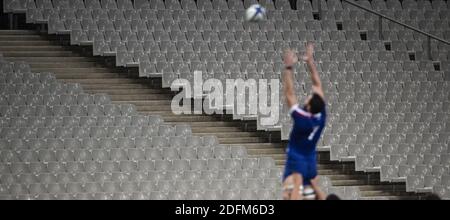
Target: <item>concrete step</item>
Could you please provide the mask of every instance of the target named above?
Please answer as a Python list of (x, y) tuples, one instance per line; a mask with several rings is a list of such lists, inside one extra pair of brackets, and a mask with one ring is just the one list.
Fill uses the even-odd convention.
[(122, 89), (119, 88), (115, 89), (96, 89), (94, 88), (90, 89), (84, 88), (85, 91), (88, 91), (94, 93), (106, 93), (114, 97), (114, 96), (127, 95), (160, 95), (158, 94), (163, 95), (166, 97), (172, 97), (172, 93), (169, 91), (157, 89), (151, 89), (145, 88), (139, 89), (130, 89), (132, 88)]
[(285, 156), (285, 151), (284, 149), (270, 148), (268, 149), (249, 149), (247, 150), (248, 154), (256, 155), (258, 154), (271, 155), (273, 154)]
[(367, 185), (367, 181), (363, 180), (334, 180), (333, 182), (332, 180), (332, 185), (335, 186), (352, 186)]
[(25, 61), (29, 63), (40, 62), (100, 62), (100, 60), (95, 58), (83, 57), (11, 57), (7, 59), (13, 61)]
[(155, 102), (154, 100), (154, 105), (137, 105), (135, 103), (136, 101), (125, 102), (121, 101), (114, 101), (111, 103), (116, 104), (132, 104), (136, 105), (136, 108), (139, 111), (170, 111), (171, 109), (170, 105), (165, 104), (164, 106), (162, 102), (163, 101), (156, 100)]
[[(165, 121), (172, 122), (214, 122), (219, 121), (216, 119), (211, 117), (205, 116), (184, 116), (170, 115), (172, 116), (168, 116), (164, 117)], [(199, 132), (203, 132), (204, 130), (203, 128), (203, 131), (200, 131), (196, 130)]]
[[(323, 166), (320, 170), (320, 175), (326, 175), (341, 174), (356, 175), (361, 174), (353, 170), (347, 170), (337, 169), (333, 169), (323, 168)], [(327, 162), (329, 163), (321, 162), (319, 163), (322, 164), (334, 164), (336, 163)], [(364, 174), (366, 173), (361, 173)]]
[(17, 51), (36, 52), (45, 52), (56, 51), (60, 51), (64, 49), (62, 46), (56, 45), (50, 45), (24, 46), (23, 45), (19, 46), (8, 46), (0, 45), (0, 51), (7, 52)]
[(284, 167), (286, 163), (286, 161), (284, 160), (275, 160), (275, 165), (281, 168), (285, 168)]
[[(62, 80), (69, 83), (92, 84), (106, 84), (110, 85), (121, 84), (135, 84), (139, 83), (139, 80), (138, 79), (126, 78), (114, 79), (110, 79), (106, 78), (108, 79), (68, 79)], [(145, 82), (144, 80), (141, 82)]]
[(26, 52), (22, 52), (18, 51), (20, 52), (5, 52), (2, 54), (6, 57), (52, 57), (56, 56), (67, 57), (79, 56), (70, 51), (47, 51), (49, 52), (43, 51), (37, 51), (39, 52), (32, 51)]
[[(259, 135), (249, 132), (222, 132), (218, 133), (195, 133), (195, 135), (200, 136), (216, 136), (219, 138), (252, 138), (259, 137)], [(208, 129), (207, 127), (206, 129)]]
[(58, 45), (66, 45), (70, 44), (70, 41), (62, 41), (61, 43), (44, 40), (34, 40), (32, 41), (0, 41), (0, 46), (39, 46)]
[[(156, 115), (160, 116), (164, 119), (166, 117), (172, 117), (173, 115), (174, 114), (170, 111), (164, 110), (159, 111), (156, 110), (152, 111), (137, 111), (141, 114), (146, 115)], [(172, 122), (167, 122), (170, 123)]]
[(192, 122), (190, 123), (191, 127), (241, 127), (241, 124), (238, 122), (219, 121), (218, 121), (216, 122)]
[(140, 84), (135, 84), (131, 83), (125, 84), (114, 84), (92, 83), (90, 84), (83, 84), (83, 88), (87, 91), (92, 90), (111, 90), (136, 89), (150, 89), (151, 87), (150, 85)]
[(403, 185), (386, 184), (384, 185), (373, 185), (359, 186), (360, 191), (391, 191), (389, 192), (401, 191), (405, 192), (406, 191), (406, 187), (403, 183)]
[(252, 143), (264, 143), (267, 141), (259, 137), (230, 137), (227, 138), (219, 138), (219, 142), (222, 144), (236, 144), (241, 143), (239, 144)]
[(365, 197), (382, 196), (396, 196), (400, 197), (411, 196), (417, 196), (413, 194), (405, 192), (393, 192), (381, 190), (375, 190), (371, 191), (363, 191), (361, 192), (361, 196)]
[[(148, 114), (155, 115), (157, 114), (153, 112), (166, 111), (171, 113), (171, 107), (169, 105), (166, 105), (162, 106), (137, 106), (138, 113), (139, 112), (144, 112)], [(169, 122), (167, 123), (174, 124), (178, 124), (175, 122)]]
[[(248, 149), (269, 149), (278, 148), (285, 149), (278, 143), (247, 143), (243, 145)], [(240, 144), (233, 144), (230, 146), (243, 146)]]
[[(318, 171), (318, 175), (331, 175), (342, 174), (346, 174), (346, 173), (339, 170), (329, 169), (321, 169), (319, 170)], [(347, 172), (348, 174), (352, 174), (352, 172)]]
[(400, 196), (398, 195), (392, 195), (392, 193), (391, 192), (381, 191), (363, 191), (365, 192), (361, 192), (361, 196), (364, 197), (377, 197), (394, 196)]
[(346, 174), (331, 174), (329, 175), (323, 175), (325, 176), (329, 178), (330, 178), (331, 181), (350, 180), (360, 180), (365, 181), (365, 177), (366, 178), (364, 175)]
[[(170, 105), (157, 105), (153, 106), (138, 106), (136, 107), (138, 111), (147, 111), (145, 112), (154, 111), (171, 111), (171, 109)], [(168, 122), (171, 123), (173, 124), (173, 122)], [(118, 104), (117, 102), (116, 104)]]
[(362, 197), (361, 200), (416, 200), (420, 198), (416, 196), (374, 196), (372, 197)]
[(343, 164), (338, 164), (334, 163), (328, 164), (320, 163), (319, 165), (318, 163), (318, 168), (321, 169), (330, 169), (347, 170), (354, 171), (355, 169), (354, 170), (354, 165), (352, 166), (345, 165)]
[(115, 100), (112, 102), (119, 104), (132, 104), (137, 106), (138, 108), (141, 107), (145, 108), (146, 107), (153, 107), (153, 105), (166, 105), (170, 107), (171, 102), (169, 101), (171, 100), (139, 100), (119, 101), (115, 101)]
[(115, 78), (123, 78), (127, 77), (117, 73), (100, 73), (94, 72), (96, 73), (68, 73), (70, 74), (64, 73), (56, 73), (57, 78), (62, 80), (65, 79), (77, 79), (81, 78), (86, 79), (96, 79)]
[(151, 101), (158, 100), (167, 102), (167, 100), (171, 100), (171, 96), (166, 94), (128, 94), (124, 95), (111, 95), (112, 100), (117, 101), (144, 101), (153, 100)]
[(337, 180), (367, 180), (367, 176), (363, 174), (358, 175), (356, 174), (333, 174), (331, 175), (327, 175), (332, 181)]
[[(99, 67), (95, 68), (51, 68), (47, 67), (41, 68), (36, 68), (36, 67), (32, 69), (37, 72), (51, 72), (56, 74), (57, 75), (62, 74), (63, 76), (69, 74), (83, 74), (83, 73), (87, 75), (90, 73), (124, 73), (117, 70), (112, 70), (108, 68)], [(83, 80), (88, 81), (90, 80), (81, 79), (77, 79), (75, 80), (80, 80), (81, 83)], [(105, 84), (103, 83), (99, 82), (102, 84)]]
[(44, 38), (39, 35), (0, 35), (0, 41), (26, 41), (41, 40), (45, 40), (45, 38)]
[(22, 35), (20, 36), (27, 35), (36, 35), (40, 34), (36, 31), (30, 30), (0, 30), (0, 36), (7, 35)]
[(261, 157), (259, 156), (270, 157), (272, 158), (276, 161), (280, 161), (285, 160), (286, 156), (285, 154), (269, 154), (259, 153), (260, 152), (252, 154), (249, 153), (249, 156), (252, 157)]
[(43, 62), (34, 62), (29, 65), (33, 68), (94, 68), (99, 67), (102, 65), (95, 62), (55, 62), (51, 63)]
[(243, 130), (241, 128), (233, 127), (199, 127), (196, 127), (192, 128), (192, 130), (193, 133), (197, 133), (212, 132), (210, 133), (219, 132), (239, 132)]

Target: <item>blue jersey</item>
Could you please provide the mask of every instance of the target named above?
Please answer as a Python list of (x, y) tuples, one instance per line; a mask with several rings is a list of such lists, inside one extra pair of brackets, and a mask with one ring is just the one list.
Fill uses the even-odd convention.
[(305, 185), (309, 185), (311, 180), (317, 176), (316, 161), (316, 147), (319, 140), (324, 129), (326, 121), (326, 111), (325, 107), (320, 113), (314, 115), (298, 107), (298, 105), (292, 108), (290, 112), (293, 119), (293, 128), (291, 132), (287, 152), (286, 168), (284, 178), (285, 179), (293, 173), (296, 172), (302, 174)]
[(321, 113), (314, 115), (296, 106), (291, 109), (290, 113), (293, 119), (294, 124), (290, 136), (289, 144), (288, 149), (289, 153), (300, 154), (304, 156), (315, 156), (316, 152), (316, 145), (320, 138), (322, 133), (325, 126), (326, 118), (326, 112), (325, 107)]

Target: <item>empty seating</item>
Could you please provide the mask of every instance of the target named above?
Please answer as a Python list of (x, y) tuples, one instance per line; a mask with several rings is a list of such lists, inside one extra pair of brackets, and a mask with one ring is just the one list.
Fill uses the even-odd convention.
[[(448, 114), (448, 54), (444, 46), (432, 43), (432, 57), (439, 57), (439, 62), (427, 62), (425, 38), (391, 23), (383, 22), (384, 31), (380, 39), (376, 18), (340, 1), (320, 1), (324, 17), (314, 20), (319, 1), (296, 1), (297, 11), (291, 9), (290, 1), (244, 1), (204, 0), (200, 1), (122, 0), (33, 1), (7, 0), (5, 6), (5, 12), (27, 12), (28, 22), (49, 22), (49, 33), (62, 33), (70, 31), (72, 44), (93, 43), (95, 55), (115, 54), (119, 65), (139, 64), (140, 76), (163, 75), (166, 87), (179, 76), (188, 76), (192, 68), (217, 73), (231, 73), (235, 76), (277, 78), (281, 68), (281, 51), (288, 47), (303, 49), (306, 41), (316, 41), (316, 57), (329, 98), (331, 121), (340, 123), (325, 133), (323, 143), (332, 147), (332, 158), (338, 160), (355, 158), (359, 170), (380, 169), (388, 182), (393, 178), (404, 179), (413, 191), (436, 189), (442, 192), (441, 185), (432, 179), (433, 174), (409, 172), (417, 167), (405, 167), (405, 162), (414, 166), (423, 163), (433, 166), (448, 165), (448, 161), (439, 156), (446, 152), (443, 146), (448, 143), (449, 126), (445, 124)], [(238, 159), (242, 168), (270, 168), (274, 165), (268, 160), (251, 161), (244, 148), (221, 146), (215, 137), (193, 137), (191, 128), (185, 125), (167, 126), (158, 118), (149, 118), (138, 114), (132, 105), (113, 105), (107, 95), (86, 95), (78, 85), (57, 83), (52, 74), (31, 74), (29, 65), (22, 62), (13, 64), (1, 61), (0, 66), (0, 98), (1, 138), (5, 140), (21, 140), (17, 133), (24, 134), (25, 142), (35, 142), (30, 149), (36, 150), (51, 142), (51, 149), (105, 148), (110, 151), (95, 151), (98, 160), (116, 162), (119, 171), (121, 161), (144, 161), (149, 155), (152, 160), (170, 159), (177, 161), (177, 165), (158, 161), (158, 169), (180, 169), (187, 160), (208, 160), (207, 164), (189, 161), (190, 169), (229, 167), (238, 167)], [(448, 34), (448, 3), (441, 1), (356, 1), (358, 3), (445, 38)], [(53, 163), (62, 160), (90, 160), (79, 155), (67, 154), (52, 155), (47, 151), (27, 151), (21, 155), (1, 154), (7, 160), (32, 161), (34, 173), (43, 168), (33, 163), (52, 162), (52, 173), (60, 169)], [(213, 192), (204, 194), (197, 191), (161, 193), (149, 190), (148, 198), (255, 198), (253, 194), (246, 190), (229, 194)], [(268, 8), (268, 20), (257, 24), (242, 23), (243, 8), (257, 2)], [(291, 123), (286, 120), (281, 124), (282, 138), (287, 139)], [(351, 198), (357, 194), (349, 188), (341, 192)], [(27, 169), (20, 165), (14, 167), (14, 172), (22, 172)], [(78, 187), (71, 185), (71, 192), (79, 194)], [(147, 156), (148, 149), (161, 150), (159, 157), (156, 150)], [(14, 141), (14, 146), (21, 149), (25, 145)], [(107, 163), (109, 169), (116, 170), (115, 165)], [(144, 169), (155, 169), (156, 162)], [(135, 198), (146, 198), (141, 194), (135, 194)], [(122, 169), (133, 167), (122, 163)], [(99, 193), (97, 198), (108, 198), (103, 194)], [(336, 100), (346, 105), (336, 106)], [(145, 157), (140, 156), (141, 151), (147, 152)], [(121, 193), (114, 198), (125, 198)], [(18, 118), (28, 116), (27, 121)], [(96, 171), (95, 165), (88, 168)], [(74, 165), (69, 169), (76, 170)]]
[[(231, 147), (219, 145), (217, 137), (212, 136), (202, 137), (192, 136), (191, 126), (180, 124), (175, 126), (163, 124), (161, 117), (139, 115), (133, 105), (112, 105), (110, 97), (104, 94), (86, 95), (78, 84), (57, 84), (52, 75), (29, 73), (22, 79), (17, 75), (8, 88), (2, 87), (1, 111), (1, 171), (1, 183), (10, 185), (7, 196), (13, 196), (17, 199), (161, 199), (165, 198), (178, 199), (199, 199), (204, 197), (208, 199), (222, 199), (222, 194), (213, 190), (207, 197), (200, 191), (209, 187), (195, 189), (189, 181), (201, 179), (200, 172), (218, 172), (218, 178), (226, 180), (233, 178), (235, 170), (242, 170), (241, 160), (248, 157), (245, 147)], [(170, 191), (174, 189), (171, 185), (161, 183), (154, 185), (146, 180), (179, 180), (180, 191)], [(250, 167), (273, 168), (273, 160), (266, 158), (256, 162)], [(23, 82), (37, 85), (36, 91), (51, 91), (51, 93), (25, 92), (26, 88)], [(111, 1), (102, 1), (102, 7), (130, 7)], [(14, 73), (23, 72), (26, 64), (22, 63), (7, 71)], [(236, 198), (251, 199), (257, 196), (251, 193), (235, 194)], [(156, 193), (152, 190), (171, 192), (165, 195)], [(221, 189), (226, 189), (227, 185), (217, 185)], [(2, 73), (7, 70), (2, 64)], [(95, 3), (89, 6), (96, 9)], [(268, 176), (260, 174), (260, 178)], [(16, 179), (11, 175), (19, 175)], [(256, 183), (251, 187), (259, 187)], [(271, 194), (266, 194), (268, 200)]]

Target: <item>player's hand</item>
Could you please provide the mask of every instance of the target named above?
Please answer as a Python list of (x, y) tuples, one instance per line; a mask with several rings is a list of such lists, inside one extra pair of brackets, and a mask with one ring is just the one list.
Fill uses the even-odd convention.
[(295, 65), (298, 61), (298, 58), (294, 51), (290, 50), (287, 50), (284, 54), (284, 63), (286, 67), (291, 67)]
[(314, 50), (314, 44), (312, 43), (308, 43), (306, 46), (306, 51), (304, 55), (302, 57), (303, 61), (307, 62), (309, 61), (313, 61), (314, 57), (313, 58)]

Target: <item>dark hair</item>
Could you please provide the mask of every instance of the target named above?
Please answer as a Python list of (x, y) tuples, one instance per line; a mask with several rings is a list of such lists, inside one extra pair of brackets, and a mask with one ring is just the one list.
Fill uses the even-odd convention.
[(341, 200), (338, 196), (334, 194), (331, 194), (327, 196), (326, 200)]
[(438, 195), (434, 194), (430, 194), (426, 196), (425, 199), (426, 200), (441, 200), (441, 199)]
[(323, 99), (317, 94), (313, 94), (313, 95), (310, 101), (309, 100), (310, 109), (310, 113), (315, 114), (322, 112), (325, 106), (325, 103)]

